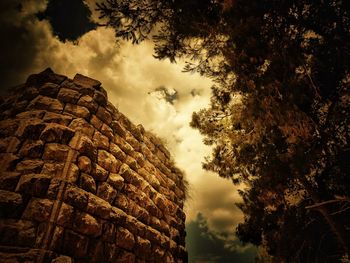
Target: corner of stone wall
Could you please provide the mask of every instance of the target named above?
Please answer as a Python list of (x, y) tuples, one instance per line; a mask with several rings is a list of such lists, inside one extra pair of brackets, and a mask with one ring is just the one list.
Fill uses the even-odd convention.
[(158, 138), (145, 130), (141, 125), (135, 125), (108, 101), (107, 93), (99, 81), (78, 74), (72, 79), (56, 74), (50, 68), (40, 73), (29, 76), (25, 84), (12, 89), (8, 97), (0, 98), (0, 262), (149, 262), (187, 262), (187, 253), (185, 249), (185, 216), (183, 209), (186, 193), (186, 183), (183, 172), (175, 167), (169, 152)]

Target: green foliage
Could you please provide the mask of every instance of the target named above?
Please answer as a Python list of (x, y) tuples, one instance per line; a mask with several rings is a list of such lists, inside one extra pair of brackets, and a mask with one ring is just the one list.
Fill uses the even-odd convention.
[(213, 88), (210, 108), (194, 113), (191, 125), (200, 130), (205, 137), (205, 143), (214, 146), (213, 155), (206, 160), (203, 168), (217, 172), (222, 177), (231, 178), (234, 183), (244, 183), (248, 188), (241, 192), (243, 203), (239, 205), (245, 216), (244, 222), (238, 226), (237, 232), (241, 240), (259, 245), (264, 241), (268, 252), (279, 262), (313, 262), (336, 261), (349, 252), (349, 205), (350, 181), (349, 172), (350, 154), (349, 150), (350, 58), (350, 1), (333, 0), (328, 1), (316, 0), (263, 0), (259, 1), (231, 0), (169, 0), (119, 1), (107, 1), (99, 6), (102, 17), (107, 18), (107, 25), (115, 28), (117, 35), (137, 43), (151, 36), (155, 44), (155, 57), (161, 59), (168, 58), (172, 61), (179, 57), (189, 60), (184, 71), (197, 72), (214, 80), (216, 84)]

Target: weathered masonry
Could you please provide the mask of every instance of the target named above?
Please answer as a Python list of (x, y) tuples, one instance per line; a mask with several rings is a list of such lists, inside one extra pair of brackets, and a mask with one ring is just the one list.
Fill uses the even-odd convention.
[(155, 136), (145, 131), (141, 125), (135, 126), (107, 100), (107, 95), (100, 82), (78, 74), (72, 80), (54, 73), (50, 68), (39, 74), (31, 75), (25, 84), (13, 89), (8, 97), (1, 99), (0, 116), (0, 262), (100, 262), (187, 262), (187, 254), (184, 247), (185, 237), (185, 216), (183, 209), (185, 194), (185, 183), (182, 172), (173, 165), (169, 153)]

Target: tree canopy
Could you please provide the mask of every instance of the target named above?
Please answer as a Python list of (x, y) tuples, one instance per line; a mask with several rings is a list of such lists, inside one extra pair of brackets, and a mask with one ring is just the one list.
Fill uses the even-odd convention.
[(150, 37), (155, 43), (155, 58), (168, 59), (173, 62), (180, 58), (188, 61), (183, 71), (197, 72), (212, 79), (216, 83), (212, 88), (211, 107), (194, 113), (191, 125), (205, 135), (205, 143), (215, 146), (213, 152), (204, 164), (204, 168), (216, 172), (222, 177), (231, 179), (235, 183), (244, 183), (247, 188), (240, 193), (244, 201), (239, 206), (244, 214), (244, 222), (237, 227), (237, 233), (241, 240), (258, 245), (264, 244), (269, 254), (278, 262), (338, 262), (349, 257), (350, 235), (349, 211), (350, 199), (350, 164), (349, 131), (350, 77), (349, 73), (350, 53), (350, 2), (339, 0), (259, 0), (107, 0), (97, 6), (106, 25), (114, 28), (117, 36), (138, 43)]

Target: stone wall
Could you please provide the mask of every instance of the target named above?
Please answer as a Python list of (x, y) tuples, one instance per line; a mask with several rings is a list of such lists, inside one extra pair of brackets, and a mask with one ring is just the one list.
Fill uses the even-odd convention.
[(185, 215), (183, 211), (185, 196), (185, 183), (182, 172), (173, 165), (169, 153), (157, 138), (144, 130), (141, 125), (135, 126), (107, 100), (107, 95), (100, 82), (78, 74), (72, 80), (60, 75), (54, 74), (50, 68), (39, 74), (31, 75), (25, 84), (13, 89), (10, 96), (0, 100), (0, 262), (175, 262), (187, 262), (187, 254), (185, 250)]

